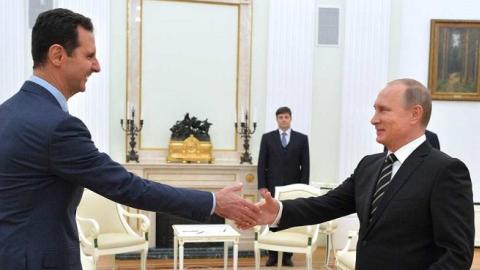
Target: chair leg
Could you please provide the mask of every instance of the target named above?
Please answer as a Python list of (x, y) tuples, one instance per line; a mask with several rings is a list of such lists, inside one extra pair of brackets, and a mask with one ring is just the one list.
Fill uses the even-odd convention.
[(336, 259), (336, 251), (333, 244), (333, 232), (330, 236), (330, 244), (331, 250), (333, 253), (334, 259)]
[(115, 258), (116, 260), (115, 255), (114, 253), (112, 256), (113, 260), (112, 261), (112, 269), (114, 270), (118, 269), (116, 267), (115, 261), (116, 263)]
[(256, 247), (254, 247), (255, 263), (255, 270), (260, 270), (260, 249)]
[(327, 239), (326, 243), (325, 252), (326, 252), (325, 257), (325, 265), (328, 265), (330, 258), (331, 249), (330, 242), (330, 236), (328, 233), (326, 236), (326, 241)]
[(277, 269), (280, 270), (282, 268), (283, 258), (283, 252), (279, 251), (278, 252), (277, 265)]
[(307, 270), (312, 270), (312, 254), (311, 252), (307, 252), (306, 255), (306, 262)]
[(143, 250), (140, 255), (141, 255), (141, 268), (139, 269), (143, 270), (146, 270), (147, 254), (147, 250)]

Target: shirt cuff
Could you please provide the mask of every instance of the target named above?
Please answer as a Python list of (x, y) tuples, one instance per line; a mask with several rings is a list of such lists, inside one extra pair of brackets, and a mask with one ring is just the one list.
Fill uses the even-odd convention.
[(212, 203), (213, 202), (212, 208), (210, 214), (211, 215), (213, 215), (215, 211), (216, 202), (216, 198), (214, 193), (212, 192), (211, 192), (213, 199)]
[(271, 225), (268, 227), (273, 228), (279, 227), (278, 226), (278, 224), (282, 215), (283, 211), (283, 205), (281, 201), (277, 201), (277, 202), (279, 205), (279, 210), (275, 219)]

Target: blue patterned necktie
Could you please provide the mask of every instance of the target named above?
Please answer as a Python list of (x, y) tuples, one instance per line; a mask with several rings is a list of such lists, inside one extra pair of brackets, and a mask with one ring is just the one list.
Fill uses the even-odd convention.
[(392, 153), (388, 155), (384, 162), (379, 176), (377, 181), (376, 186), (371, 205), (370, 212), (370, 217), (369, 221), (371, 222), (379, 204), (388, 187), (392, 180), (392, 172), (393, 164), (397, 159), (395, 155)]
[(287, 134), (286, 132), (282, 132), (281, 135), (281, 142), (283, 147), (285, 148), (287, 145), (287, 137), (286, 139)]

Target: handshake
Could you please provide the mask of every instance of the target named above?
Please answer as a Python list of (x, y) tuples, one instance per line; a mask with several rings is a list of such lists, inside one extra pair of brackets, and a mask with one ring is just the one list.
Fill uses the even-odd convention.
[(244, 199), (238, 195), (242, 188), (242, 183), (235, 183), (237, 184), (230, 185), (215, 193), (216, 204), (214, 212), (221, 217), (233, 220), (239, 229), (248, 229), (258, 225), (268, 225), (273, 223), (277, 216), (280, 208), (278, 201), (273, 198), (269, 192), (265, 190), (261, 190), (261, 196), (265, 199), (262, 201), (254, 204)]

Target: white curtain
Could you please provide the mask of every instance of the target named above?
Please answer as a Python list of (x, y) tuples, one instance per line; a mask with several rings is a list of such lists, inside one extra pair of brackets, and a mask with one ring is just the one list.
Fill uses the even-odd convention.
[(345, 48), (342, 97), (341, 122), (339, 154), (339, 177), (340, 181), (350, 174), (363, 156), (369, 154), (382, 151), (382, 146), (375, 142), (375, 132), (370, 120), (374, 113), (373, 105), (379, 90), (385, 86), (388, 75), (389, 36), (390, 14), (390, 1), (378, 0), (356, 0), (346, 2), (345, 24)]
[(25, 1), (0, 1), (0, 32), (2, 36), (0, 43), (0, 81), (2, 84), (0, 91), (0, 103), (3, 103), (7, 99), (17, 92), (27, 77), (25, 65), (26, 52), (30, 47), (26, 39), (27, 26), (26, 13), (26, 5)]
[(269, 21), (268, 54), (267, 59), (267, 87), (265, 125), (267, 131), (277, 128), (275, 120), (275, 112), (278, 107), (287, 106), (292, 110), (292, 128), (309, 135), (311, 127), (312, 88), (313, 86), (312, 77), (314, 65), (315, 0), (270, 0)]
[(94, 28), (96, 47), (96, 52), (101, 68), (101, 72), (92, 74), (88, 80), (85, 92), (74, 95), (69, 101), (69, 112), (83, 121), (89, 129), (92, 135), (92, 139), (100, 151), (109, 153), (109, 62), (110, 20), (110, 1), (86, 0), (57, 0), (56, 7), (66, 8), (89, 17), (92, 21)]

